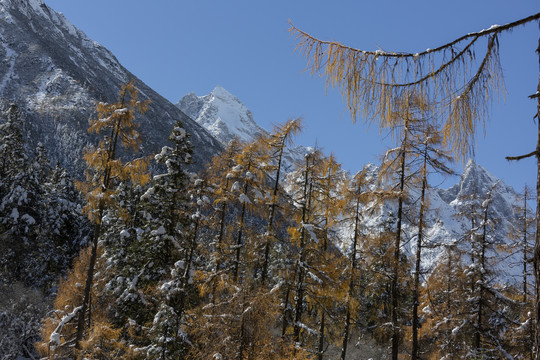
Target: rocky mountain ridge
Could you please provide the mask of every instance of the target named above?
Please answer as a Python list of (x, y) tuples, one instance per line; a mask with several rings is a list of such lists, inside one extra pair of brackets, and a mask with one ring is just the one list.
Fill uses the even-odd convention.
[(223, 147), (210, 134), (176, 107), (145, 84), (121, 65), (111, 52), (96, 42), (90, 39), (63, 16), (49, 7), (42, 0), (2, 0), (0, 4), (0, 56), (4, 59), (0, 63), (0, 97), (4, 99), (2, 109), (10, 102), (16, 102), (25, 113), (25, 131), (28, 142), (33, 145), (40, 142), (45, 145), (52, 160), (57, 161), (80, 177), (84, 168), (82, 153), (85, 148), (95, 143), (96, 139), (87, 134), (88, 119), (95, 116), (95, 101), (114, 102), (122, 84), (133, 80), (139, 91), (141, 100), (152, 100), (148, 111), (137, 119), (140, 123), (140, 132), (143, 139), (141, 154), (156, 153), (165, 143), (174, 123), (180, 120), (188, 133), (196, 150), (193, 157), (196, 168), (200, 168)]

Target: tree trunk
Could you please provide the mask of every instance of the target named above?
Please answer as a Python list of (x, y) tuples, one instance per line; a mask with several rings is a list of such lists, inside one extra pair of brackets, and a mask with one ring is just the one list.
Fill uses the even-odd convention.
[[(243, 201), (242, 206), (238, 234), (236, 243), (234, 268), (233, 273), (233, 280), (237, 283), (238, 278), (240, 259), (242, 244), (242, 237), (246, 208), (246, 203)], [(246, 179), (243, 190), (243, 195), (247, 196), (249, 185), (248, 181)], [(251, 169), (251, 159), (248, 163), (246, 172)]]
[(285, 137), (281, 144), (278, 160), (278, 165), (276, 171), (276, 178), (274, 182), (273, 194), (272, 195), (272, 200), (268, 222), (266, 238), (264, 252), (263, 269), (262, 267), (261, 282), (263, 286), (266, 282), (268, 274), (268, 269), (270, 254), (270, 236), (273, 236), (273, 222), (275, 214), (276, 203), (276, 199), (279, 187), (279, 179), (281, 170), (282, 158), (284, 148), (285, 144)]
[[(452, 259), (453, 251), (449, 246), (448, 249), (447, 274), (446, 283), (447, 287), (446, 288), (445, 300), (446, 308), (446, 314), (444, 315), (448, 316), (451, 312), (451, 300), (452, 280), (453, 280), (451, 276), (453, 268)], [(448, 332), (447, 337), (450, 338), (450, 332)]]
[[(397, 226), (394, 247), (393, 267), (391, 285), (391, 312), (392, 334), (391, 340), (392, 346), (392, 360), (398, 360), (399, 342), (398, 307), (398, 294), (399, 274), (400, 252), (403, 209), (403, 195), (405, 179), (405, 165), (406, 151), (407, 133), (405, 133), (405, 137), (403, 141), (401, 152), (400, 173), (400, 188), (398, 200)], [(405, 125), (406, 130), (407, 132), (407, 125)]]
[(321, 308), (320, 324), (319, 333), (319, 340), (317, 354), (317, 360), (323, 360), (324, 346), (325, 323), (325, 314), (323, 309)]
[[(93, 278), (96, 260), (97, 258), (97, 253), (99, 234), (100, 236), (101, 223), (99, 222), (94, 225), (94, 230), (90, 259), (85, 284), (82, 307), (78, 317), (76, 336), (76, 340), (75, 344), (76, 348), (80, 348), (80, 342), (82, 339), (85, 326), (85, 317), (89, 307), (90, 303), (90, 294), (93, 283)], [(102, 217), (102, 211), (100, 211), (98, 216)]]
[[(224, 236), (225, 228), (225, 218), (227, 201), (223, 201), (222, 208), (221, 206), (220, 222), (219, 227), (220, 229), (218, 235), (217, 243), (218, 251), (221, 251), (221, 248)], [(228, 179), (226, 179), (225, 189), (228, 189), (229, 183)], [(216, 271), (218, 271), (221, 264), (217, 263), (216, 266)]]
[[(536, 233), (534, 241), (534, 251), (533, 260), (535, 281), (534, 282), (535, 300), (534, 309), (535, 315), (534, 317), (536, 325), (535, 324), (536, 332), (534, 341), (535, 355), (535, 359), (540, 360), (540, 350), (539, 352), (540, 344), (540, 95), (537, 98), (537, 109), (536, 113), (538, 126), (538, 142), (536, 148), (537, 169), (536, 188)], [(539, 65), (540, 63), (540, 38), (538, 41), (538, 47), (535, 51), (538, 53)], [(537, 94), (540, 94), (540, 74), (538, 80)]]
[(295, 308), (295, 312), (293, 332), (293, 342), (300, 343), (300, 332), (301, 328), (300, 324), (302, 319), (303, 311), (303, 305), (304, 289), (303, 287), (304, 273), (305, 247), (305, 230), (304, 225), (308, 219), (308, 208), (310, 205), (311, 189), (307, 189), (311, 187), (309, 183), (309, 155), (306, 159), (306, 166), (303, 191), (303, 199), (304, 203), (302, 207), (302, 227), (300, 237), (300, 248), (299, 259), (297, 265), (296, 301)]
[[(304, 271), (303, 267), (304, 255), (304, 249), (302, 248), (303, 244), (301, 243), (300, 253), (297, 274), (296, 294), (295, 315), (294, 319), (293, 338), (294, 342), (299, 343), (300, 339), (300, 323), (302, 318), (303, 310), (303, 300), (304, 292), (303, 285)], [(301, 242), (304, 240), (301, 238)]]
[(235, 257), (233, 273), (233, 278), (234, 282), (237, 282), (238, 278), (239, 268), (240, 259), (242, 243), (242, 235), (246, 206), (244, 203), (242, 206), (238, 233), (237, 240), (235, 245), (236, 249), (235, 250)]
[[(536, 152), (537, 160), (537, 198), (536, 221), (535, 243), (533, 259), (535, 278), (535, 327), (536, 331), (535, 336), (535, 359), (540, 360), (540, 350), (539, 352), (540, 344), (540, 95), (537, 98), (537, 112), (538, 134), (538, 140)], [(540, 39), (539, 39), (537, 51), (539, 58), (539, 65), (540, 63)], [(539, 76), (539, 81), (537, 89), (537, 93), (540, 94), (540, 74)]]
[(186, 308), (186, 300), (187, 292), (186, 287), (189, 283), (189, 281), (194, 254), (196, 247), (197, 234), (199, 228), (200, 220), (197, 220), (195, 224), (194, 232), (189, 245), (189, 252), (185, 259), (185, 268), (184, 273), (181, 280), (181, 288), (182, 290), (180, 294), (179, 308), (177, 312), (179, 321), (182, 317)]
[[(219, 272), (221, 265), (221, 261), (223, 241), (225, 230), (225, 218), (227, 203), (226, 199), (222, 204), (221, 208), (218, 238), (217, 239), (217, 243), (215, 246), (215, 254), (216, 252), (215, 261), (215, 268), (214, 270), (216, 274)], [(215, 299), (216, 284), (213, 280), (212, 285), (211, 295), (212, 299)], [(228, 188), (229, 183), (227, 178), (226, 182), (225, 189), (229, 189)]]
[(241, 360), (244, 358), (244, 352), (247, 345), (246, 333), (245, 324), (245, 295), (243, 295), (242, 305), (242, 309), (239, 333), (240, 338), (239, 341), (239, 345), (237, 354), (236, 359)]
[[(93, 284), (93, 278), (97, 256), (98, 242), (101, 230), (101, 222), (105, 209), (105, 205), (102, 199), (100, 200), (98, 210), (98, 218), (94, 226), (94, 230), (90, 260), (85, 283), (85, 287), (83, 299), (82, 308), (79, 314), (76, 332), (76, 339), (75, 346), (78, 350), (80, 347), (80, 342), (82, 339), (85, 326), (85, 320), (86, 312), (90, 305), (90, 295)], [(115, 159), (117, 141), (120, 132), (121, 118), (118, 118), (115, 122), (111, 131), (110, 143), (109, 143), (107, 151), (107, 166), (104, 170), (103, 181), (101, 189), (101, 194), (105, 194), (108, 189), (109, 189), (111, 180), (111, 172), (110, 161)], [(122, 97), (122, 108), (124, 105), (124, 100)], [(90, 323), (91, 319), (89, 317), (88, 322)]]
[(527, 291), (528, 293), (527, 284), (527, 265), (528, 259), (527, 257), (528, 253), (527, 249), (528, 245), (527, 240), (527, 204), (528, 190), (525, 186), (524, 193), (524, 212), (523, 214), (524, 218), (523, 225), (523, 240), (522, 244), (523, 248), (523, 303), (527, 303)]
[(355, 227), (354, 232), (352, 249), (351, 256), (351, 267), (349, 277), (349, 286), (347, 298), (345, 323), (342, 342), (342, 349), (341, 353), (340, 360), (345, 360), (349, 335), (351, 319), (351, 300), (354, 293), (354, 283), (356, 264), (357, 261), (356, 256), (356, 251), (358, 239), (358, 230), (360, 218), (359, 217), (359, 212), (360, 198), (357, 194), (357, 199), (355, 215)]
[(425, 207), (425, 192), (427, 185), (427, 142), (424, 152), (423, 166), (421, 197), (418, 230), (415, 271), (414, 278), (413, 301), (413, 317), (412, 336), (413, 340), (412, 349), (412, 360), (418, 360), (419, 346), (418, 336), (419, 322), (418, 312), (419, 300), (420, 274), (421, 266), (421, 254), (423, 235), (423, 222)]
[(284, 301), (284, 305), (282, 315), (282, 329), (281, 336), (283, 337), (285, 336), (288, 325), (288, 319), (290, 311), (289, 310), (289, 303), (290, 287), (288, 282), (287, 281), (286, 287)]
[(484, 210), (483, 229), (483, 233), (481, 239), (482, 243), (480, 244), (481, 248), (480, 257), (479, 259), (480, 263), (480, 267), (479, 292), (477, 308), (476, 333), (475, 334), (475, 348), (477, 355), (481, 354), (482, 350), (481, 345), (482, 347), (483, 323), (484, 287), (485, 259), (485, 254), (487, 238), (488, 205)]

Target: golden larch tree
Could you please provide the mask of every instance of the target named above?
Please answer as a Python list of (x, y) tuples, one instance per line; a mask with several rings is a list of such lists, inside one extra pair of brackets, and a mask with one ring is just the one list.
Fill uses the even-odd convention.
[(107, 208), (118, 206), (114, 203), (115, 185), (118, 181), (129, 179), (135, 184), (144, 184), (150, 179), (147, 170), (148, 158), (139, 158), (125, 163), (118, 155), (118, 147), (121, 146), (128, 150), (137, 151), (142, 141), (134, 118), (136, 113), (144, 113), (148, 107), (149, 101), (139, 101), (138, 92), (133, 81), (121, 86), (118, 102), (111, 104), (101, 102), (96, 104), (97, 118), (90, 120), (89, 132), (103, 136), (96, 148), (87, 150), (84, 155), (84, 159), (88, 165), (86, 175), (87, 181), (78, 184), (79, 189), (86, 195), (87, 203), (84, 209), (90, 219), (94, 224), (91, 252), (85, 284), (81, 310), (78, 314), (76, 344), (78, 348), (83, 336), (91, 290), (94, 278), (94, 271), (98, 247), (98, 242), (101, 232), (101, 221)]

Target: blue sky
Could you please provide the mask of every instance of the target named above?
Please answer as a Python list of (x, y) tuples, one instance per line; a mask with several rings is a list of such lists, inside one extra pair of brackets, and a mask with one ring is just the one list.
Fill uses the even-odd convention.
[[(393, 142), (376, 128), (364, 125), (361, 119), (353, 125), (339, 93), (332, 89), (325, 91), (324, 80), (304, 72), (306, 61), (294, 50), (296, 42), (288, 33), (288, 19), (299, 28), (321, 39), (335, 40), (360, 49), (416, 52), (445, 43), (466, 33), (513, 21), (540, 12), (540, 3), (536, 0), (370, 1), (303, 1), (205, 0), (191, 1), (156, 0), (151, 2), (138, 0), (95, 0), (91, 1), (45, 0), (47, 4), (64, 15), (91, 38), (111, 50), (125, 67), (173, 103), (191, 91), (199, 95), (206, 95), (217, 85), (221, 85), (235, 95), (251, 109), (257, 122), (267, 129), (292, 117), (303, 116), (305, 129), (297, 142), (307, 146), (318, 145), (327, 153), (334, 152), (346, 169), (355, 172), (368, 162), (378, 162), (378, 158)], [(510, 164), (503, 157), (531, 152), (536, 147), (537, 126), (532, 119), (537, 105), (526, 97), (535, 92), (538, 83), (539, 63), (534, 51), (537, 47), (540, 30), (536, 22), (500, 36), (501, 60), (505, 77), (506, 93), (499, 103), (494, 103), (490, 119), (486, 125), (486, 138), (481, 132), (477, 137), (475, 161), (518, 190), (526, 183), (534, 187), (536, 180), (536, 164), (533, 158)], [(448, 187), (458, 179), (446, 181)], [(461, 163), (455, 167), (460, 172)]]

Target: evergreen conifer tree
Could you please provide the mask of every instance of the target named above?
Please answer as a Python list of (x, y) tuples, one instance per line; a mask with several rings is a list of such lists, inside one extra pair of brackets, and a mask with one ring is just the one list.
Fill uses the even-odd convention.
[(37, 247), (35, 242), (38, 237), (40, 218), (39, 205), (42, 198), (40, 183), (33, 170), (33, 166), (24, 150), (24, 140), (22, 135), (23, 121), (22, 115), (15, 104), (11, 104), (7, 116), (7, 121), (0, 126), (0, 154), (2, 158), (0, 166), (4, 174), (0, 181), (0, 244), (1, 248), (0, 263), (2, 274), (2, 280), (9, 283), (16, 281), (21, 281), (28, 285), (41, 286), (41, 276), (44, 275), (34, 257)]

